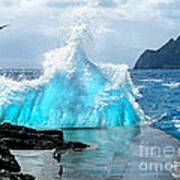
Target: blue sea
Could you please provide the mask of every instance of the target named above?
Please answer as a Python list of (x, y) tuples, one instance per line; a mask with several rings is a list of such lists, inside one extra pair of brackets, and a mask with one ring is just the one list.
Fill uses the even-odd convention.
[[(68, 129), (66, 126), (64, 130), (64, 140), (79, 141), (92, 145), (90, 149), (82, 152), (66, 152), (61, 159), (61, 164), (63, 168), (63, 174), (61, 178), (65, 180), (82, 180), (87, 179), (108, 180), (118, 180), (122, 179), (128, 162), (132, 153), (129, 148), (130, 145), (140, 133), (141, 129), (139, 125), (140, 118), (133, 122), (132, 119), (136, 117), (133, 110), (133, 105), (129, 107), (129, 103), (134, 103), (137, 102), (139, 108), (144, 111), (145, 121), (154, 126), (177, 138), (180, 138), (180, 70), (129, 70), (129, 78), (120, 82), (122, 83), (126, 82), (128, 86), (126, 92), (133, 87), (129, 86), (129, 81), (132, 80), (134, 88), (138, 89), (140, 95), (132, 97), (136, 99), (135, 102), (131, 100), (122, 104), (117, 104), (117, 101), (106, 101), (110, 104), (109, 108), (115, 108), (115, 110), (110, 112), (111, 114), (104, 114), (108, 117), (112, 114), (113, 115), (106, 120), (112, 120), (114, 124), (108, 123), (109, 127), (103, 126), (87, 127), (77, 127)], [(34, 151), (26, 153), (24, 152), (17, 153), (17, 157), (23, 165), (23, 171), (35, 175), (40, 180), (46, 179), (48, 180), (59, 179), (58, 171), (60, 165), (51, 160), (52, 152), (44, 152)], [(2, 117), (10, 117), (10, 120), (5, 120), (17, 124), (27, 125), (31, 127), (40, 128), (36, 124), (41, 125), (44, 127), (52, 125), (52, 129), (56, 124), (58, 129), (60, 125), (54, 122), (57, 121), (57, 116), (52, 119), (52, 123), (47, 123), (50, 119), (46, 119), (46, 124), (40, 123), (40, 119), (32, 119), (30, 116), (26, 119), (25, 111), (30, 112), (29, 108), (33, 108), (33, 102), (25, 99), (19, 106), (19, 99), (11, 102), (5, 102), (8, 104), (14, 103), (14, 106), (9, 106), (9, 112), (1, 116), (1, 122), (5, 122)], [(33, 82), (43, 76), (44, 71), (37, 69), (1, 69), (0, 74), (5, 79), (4, 83), (10, 83), (10, 87), (25, 81)], [(29, 96), (34, 99), (38, 98), (40, 91), (47, 91), (48, 87), (45, 88), (41, 86), (41, 90), (35, 89), (26, 90), (22, 89), (19, 94), (19, 86), (12, 90), (15, 92), (7, 96), (13, 98), (20, 96)], [(130, 124), (123, 124), (123, 119), (117, 119), (115, 115), (119, 116), (117, 108), (121, 106), (126, 106), (126, 110), (122, 110), (125, 114), (129, 113), (134, 116), (127, 115), (127, 121)], [(18, 118), (14, 116), (14, 112), (17, 112), (17, 107), (23, 109), (21, 112), (24, 119)], [(111, 98), (113, 96), (118, 95), (123, 98), (127, 93), (121, 94), (120, 95), (116, 88), (115, 94), (107, 97)], [(38, 106), (42, 107), (40, 102), (45, 100), (41, 97), (38, 101)], [(45, 92), (45, 97), (52, 102), (49, 96)], [(80, 117), (83, 121), (88, 119)], [(7, 106), (0, 105), (4, 108), (7, 108)], [(52, 88), (50, 94), (54, 93)], [(87, 108), (82, 107), (82, 111)], [(120, 78), (124, 77), (121, 73)], [(11, 112), (14, 119), (11, 118)], [(16, 82), (14, 85), (11, 81)], [(66, 85), (67, 88), (72, 87)], [(122, 86), (118, 89), (122, 90)], [(70, 104), (74, 105), (74, 101)], [(73, 110), (77, 113), (77, 109)], [(35, 96), (32, 95), (35, 91)], [(56, 83), (52, 86), (58, 85)], [(2, 94), (0, 98), (4, 97)], [(102, 110), (103, 113), (107, 111)], [(37, 106), (35, 102), (34, 106)]]
[(179, 132), (180, 124), (180, 70), (133, 70), (129, 72), (131, 72), (131, 76), (135, 86), (138, 87), (139, 90), (142, 95), (142, 97), (137, 99), (138, 102), (144, 111), (146, 115), (150, 117), (150, 121), (154, 120), (158, 122), (153, 124), (155, 125), (154, 126), (172, 135), (177, 138), (180, 138), (180, 130)]

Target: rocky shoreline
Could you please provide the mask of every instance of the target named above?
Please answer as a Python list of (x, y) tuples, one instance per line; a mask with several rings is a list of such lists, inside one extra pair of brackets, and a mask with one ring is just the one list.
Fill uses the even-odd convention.
[[(59, 162), (61, 158), (61, 154), (65, 151), (70, 150), (77, 151), (81, 151), (89, 147), (89, 145), (84, 144), (80, 142), (65, 142), (63, 138), (63, 134), (62, 130), (37, 130), (21, 126), (14, 125), (7, 123), (0, 125), (0, 180), (33, 180), (36, 178), (32, 176), (27, 174), (22, 174), (21, 172), (21, 168), (15, 157), (11, 152), (10, 150), (50, 150), (54, 149), (54, 153), (53, 157)], [(62, 168), (60, 165), (60, 170), (59, 175), (61, 175)]]

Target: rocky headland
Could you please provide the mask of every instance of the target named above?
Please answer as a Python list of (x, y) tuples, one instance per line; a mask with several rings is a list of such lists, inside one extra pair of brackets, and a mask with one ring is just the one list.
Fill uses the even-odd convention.
[(134, 69), (180, 69), (180, 35), (176, 40), (172, 39), (170, 39), (167, 43), (157, 50), (146, 50), (139, 58), (136, 63), (134, 67)]

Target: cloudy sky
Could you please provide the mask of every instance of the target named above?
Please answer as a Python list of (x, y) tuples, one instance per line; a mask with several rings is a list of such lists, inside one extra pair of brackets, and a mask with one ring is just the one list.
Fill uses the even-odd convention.
[(5, 29), (0, 32), (0, 67), (10, 68), (25, 67), (40, 67), (43, 60), (44, 53), (64, 45), (67, 38), (70, 34), (74, 26), (78, 24), (80, 20), (87, 23), (91, 27), (96, 31), (91, 31), (97, 34), (92, 40), (91, 57), (95, 61), (118, 63), (118, 64), (123, 63), (129, 64), (131, 68), (139, 56), (146, 48), (156, 49), (171, 38), (176, 38), (180, 33), (180, 0), (20, 0), (0, 0), (0, 24), (10, 24), (9, 28)]

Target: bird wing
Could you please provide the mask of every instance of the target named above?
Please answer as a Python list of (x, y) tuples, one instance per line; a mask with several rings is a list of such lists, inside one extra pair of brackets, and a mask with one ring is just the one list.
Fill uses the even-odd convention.
[(5, 24), (7, 25), (0, 26), (0, 30), (1, 29), (5, 28), (9, 26), (9, 24)]

